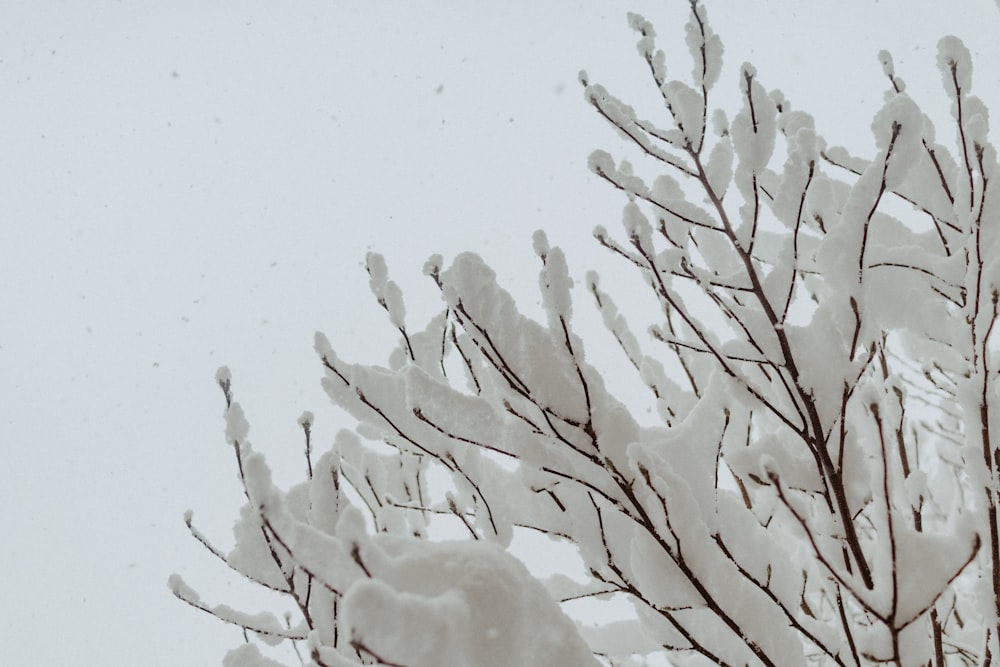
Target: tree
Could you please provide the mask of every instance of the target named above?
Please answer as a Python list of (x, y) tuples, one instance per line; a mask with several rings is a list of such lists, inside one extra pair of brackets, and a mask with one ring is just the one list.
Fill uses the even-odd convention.
[[(656, 304), (643, 344), (591, 272), (583, 282), (612, 337), (589, 337), (595, 346), (613, 340), (656, 406), (657, 425), (644, 425), (626, 398), (612, 395), (576, 333), (567, 258), (539, 232), (534, 237), (545, 322), (524, 316), (479, 256), (433, 257), (424, 265), (445, 306), (421, 331), (407, 327), (401, 291), (376, 253), (367, 258), (371, 290), (401, 337), (385, 368), (340, 360), (323, 334), (315, 338), (329, 397), (358, 421), (314, 461), (311, 440), (312, 414), (302, 415), (308, 478), (286, 492), (272, 485), (265, 459), (249, 445), (245, 420), (225, 369), (216, 378), (225, 395), (227, 429), (246, 496), (231, 554), (220, 552), (186, 520), (197, 540), (246, 579), (290, 597), (300, 613), (296, 624), (208, 605), (176, 575), (170, 584), (177, 597), (269, 642), (305, 642), (311, 665), (625, 665), (666, 656), (674, 664), (988, 665), (1000, 652), (1000, 446), (992, 433), (998, 410), (995, 329), (998, 311), (996, 152), (987, 139), (987, 109), (972, 95), (970, 54), (956, 37), (941, 39), (937, 60), (953, 121), (954, 151), (936, 142), (934, 128), (896, 76), (889, 53), (879, 55), (890, 89), (873, 125), (878, 152), (866, 160), (825, 144), (810, 118), (778, 93), (767, 91), (750, 64), (740, 70), (741, 107), (731, 118), (708, 104), (722, 65), (722, 45), (694, 0), (685, 36), (693, 61), (692, 82), (670, 80), (650, 22), (628, 17), (670, 125), (662, 129), (581, 73), (586, 101), (660, 172), (650, 184), (629, 164), (598, 150), (589, 161), (594, 173), (626, 196), (622, 238), (598, 227), (595, 238), (635, 273)], [(535, 531), (576, 546), (590, 578), (537, 580), (505, 551), (516, 529)], [(556, 601), (623, 595), (634, 605), (635, 617), (594, 628), (568, 620)], [(275, 665), (250, 641), (227, 657), (226, 664)], [(430, 527), (449, 520), (466, 531), (468, 540), (430, 541)], [(900, 201), (913, 208), (900, 219), (885, 212)]]

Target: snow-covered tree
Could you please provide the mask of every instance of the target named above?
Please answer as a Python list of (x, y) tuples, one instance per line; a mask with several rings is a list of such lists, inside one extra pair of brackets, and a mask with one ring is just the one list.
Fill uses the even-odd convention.
[[(824, 143), (809, 116), (766, 85), (749, 63), (739, 69), (740, 108), (731, 113), (709, 107), (722, 64), (722, 45), (694, 0), (685, 36), (694, 64), (689, 82), (671, 79), (650, 22), (631, 14), (641, 57), (662, 102), (661, 118), (648, 120), (582, 73), (586, 101), (644, 158), (640, 167), (595, 151), (589, 167), (626, 198), (622, 232), (595, 231), (596, 240), (635, 273), (635, 285), (657, 305), (638, 336), (592, 272), (579, 284), (607, 326), (585, 337), (592, 350), (614, 345), (655, 407), (656, 424), (635, 412), (631, 396), (612, 394), (574, 325), (573, 281), (563, 252), (535, 234), (544, 322), (523, 315), (490, 268), (475, 254), (430, 258), (423, 270), (442, 298), (443, 310), (419, 331), (406, 324), (402, 293), (378, 254), (368, 255), (369, 286), (401, 337), (386, 366), (354, 365), (338, 357), (325, 335), (315, 337), (327, 394), (358, 423), (313, 459), (312, 414), (302, 415), (309, 477), (287, 491), (275, 487), (263, 457), (248, 443), (248, 427), (224, 368), (217, 379), (225, 395), (227, 431), (247, 500), (235, 527), (236, 547), (226, 555), (191, 526), (206, 547), (243, 577), (293, 600), (298, 620), (208, 605), (176, 575), (170, 582), (175, 595), (268, 643), (288, 641), (304, 647), (303, 662), (326, 667), (367, 664), (413, 667), (625, 664), (728, 665), (990, 665), (1000, 653), (1000, 456), (997, 346), (992, 341), (1000, 299), (997, 156), (987, 137), (987, 111), (973, 95), (970, 54), (954, 36), (940, 40), (937, 62), (950, 106), (949, 149), (896, 74), (889, 53), (879, 54), (889, 90), (872, 126), (878, 152), (865, 159)], [(516, 531), (538, 532), (575, 547), (588, 577), (537, 579), (507, 551)], [(559, 603), (613, 596), (629, 600), (635, 613), (611, 623), (571, 620)], [(250, 640), (227, 657), (226, 665), (276, 665)], [(433, 541), (434, 527), (449, 523), (464, 530), (466, 540)]]

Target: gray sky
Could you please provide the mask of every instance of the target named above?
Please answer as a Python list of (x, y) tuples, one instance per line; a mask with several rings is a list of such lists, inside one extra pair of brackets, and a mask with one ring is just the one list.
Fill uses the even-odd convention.
[[(620, 155), (622, 142), (581, 99), (578, 69), (642, 108), (653, 100), (624, 13), (637, 10), (655, 23), (674, 76), (690, 72), (682, 41), (687, 2), (574, 3), (230, 2), (37, 2), (0, 4), (0, 397), (0, 506), (6, 508), (0, 575), (0, 638), (9, 664), (216, 665), (241, 635), (172, 598), (164, 582), (176, 570), (213, 602), (246, 600), (240, 586), (187, 535), (181, 514), (192, 507), (196, 522), (226, 548), (241, 495), (222, 432), (222, 396), (212, 381), (217, 366), (229, 365), (257, 447), (267, 452), (282, 485), (302, 474), (297, 416), (307, 408), (317, 413), (317, 447), (348, 423), (322, 396), (311, 334), (322, 329), (346, 358), (380, 363), (395, 339), (368, 291), (362, 263), (368, 249), (382, 251), (407, 295), (411, 322), (418, 326), (435, 308), (433, 287), (419, 272), (428, 254), (475, 250), (488, 259), (524, 306), (534, 308), (537, 270), (530, 235), (538, 227), (566, 249), (577, 277), (591, 266), (612, 274), (620, 266), (596, 247), (589, 234), (597, 223), (616, 230), (623, 200), (586, 172), (586, 157), (596, 147)], [(873, 145), (868, 127), (886, 86), (875, 54), (887, 47), (917, 100), (938, 115), (946, 111), (935, 64), (937, 38), (953, 32), (973, 51), (975, 92), (991, 104), (1000, 96), (995, 71), (1000, 13), (993, 2), (746, 0), (708, 3), (710, 20), (727, 48), (720, 98), (732, 100), (733, 75), (744, 60), (754, 63), (767, 88), (781, 88), (796, 107), (813, 112), (827, 140), (864, 154)]]

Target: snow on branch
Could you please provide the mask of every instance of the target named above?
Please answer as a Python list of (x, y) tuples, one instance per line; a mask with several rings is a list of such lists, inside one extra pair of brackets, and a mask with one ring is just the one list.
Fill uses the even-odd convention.
[[(290, 642), (317, 666), (386, 665), (399, 667), (654, 664), (804, 666), (989, 665), (1000, 655), (1000, 457), (996, 324), (1000, 316), (1000, 243), (995, 150), (989, 142), (987, 109), (971, 95), (971, 54), (954, 36), (941, 40), (938, 59), (955, 145), (940, 144), (928, 116), (907, 91), (888, 52), (878, 54), (890, 88), (872, 124), (875, 154), (859, 158), (826, 144), (812, 118), (766, 85), (751, 63), (739, 67), (737, 110), (712, 107), (724, 51), (701, 3), (693, 0), (684, 38), (692, 61), (690, 81), (670, 80), (651, 20), (628, 16), (661, 106), (659, 118), (641, 120), (633, 107), (581, 73), (586, 100), (640, 159), (633, 163), (598, 149), (588, 160), (592, 173), (626, 199), (619, 233), (596, 221), (594, 237), (608, 251), (610, 270), (634, 276), (631, 291), (608, 288), (595, 270), (577, 281), (568, 255), (540, 231), (533, 238), (543, 322), (526, 316), (493, 269), (476, 253), (430, 258), (423, 268), (443, 307), (422, 329), (407, 327), (402, 292), (378, 253), (366, 257), (369, 287), (403, 340), (384, 367), (342, 360), (325, 334), (315, 336), (323, 387), (342, 412), (342, 429), (324, 443), (311, 412), (300, 418), (307, 475), (289, 490), (276, 487), (263, 454), (249, 444), (249, 426), (225, 367), (216, 376), (225, 401), (225, 432), (246, 500), (234, 528), (236, 545), (226, 554), (184, 517), (192, 535), (217, 562), (289, 601), (296, 621), (208, 605), (176, 575), (169, 584), (177, 598), (267, 643)], [(563, 572), (542, 582), (511, 554), (528, 533), (549, 538)], [(255, 640), (230, 653), (225, 664), (274, 665)], [(626, 617), (583, 616), (579, 604), (627, 600)], [(585, 290), (606, 331), (587, 331), (578, 291)], [(893, 215), (902, 201), (913, 215)]]

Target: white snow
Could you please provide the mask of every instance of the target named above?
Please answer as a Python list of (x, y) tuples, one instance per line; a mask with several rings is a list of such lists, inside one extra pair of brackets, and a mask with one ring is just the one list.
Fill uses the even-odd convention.
[(226, 424), (226, 429), (225, 434), (227, 442), (234, 445), (245, 443), (249, 430), (249, 424), (245, 416), (241, 405), (234, 400), (228, 407), (225, 412)]
[(693, 148), (700, 146), (703, 136), (705, 107), (703, 95), (688, 84), (678, 81), (668, 81), (660, 88), (669, 103), (676, 124), (684, 138), (684, 144)]
[(559, 247), (549, 248), (544, 232), (538, 231), (535, 235), (535, 245), (536, 253), (543, 259), (543, 268), (539, 276), (539, 285), (543, 300), (543, 305), (549, 318), (550, 329), (557, 335), (561, 335), (561, 319), (568, 325), (572, 317), (572, 303), (570, 292), (573, 285), (564, 253)]
[[(714, 32), (708, 22), (704, 5), (692, 6), (692, 14), (685, 27), (686, 35), (686, 41), (693, 63), (692, 77), (695, 84), (710, 90), (718, 80), (723, 64), (723, 46), (721, 38)], [(694, 14), (695, 10), (699, 13), (700, 23)]]
[(959, 95), (969, 95), (972, 85), (972, 60), (968, 49), (959, 38), (950, 35), (941, 38), (938, 44), (937, 62), (942, 78), (943, 87), (947, 95), (953, 100), (957, 100)]
[[(885, 176), (886, 187), (896, 189), (903, 183), (913, 165), (919, 162), (924, 156), (924, 149), (922, 143), (923, 117), (918, 107), (908, 95), (902, 93), (893, 97), (875, 116), (872, 127), (878, 149), (884, 153), (892, 141), (892, 150)], [(875, 161), (884, 160), (885, 156), (881, 152)], [(892, 140), (894, 128), (898, 128), (896, 139)]]
[(217, 383), (222, 384), (231, 382), (232, 376), (230, 369), (226, 366), (222, 366), (217, 369), (215, 377)]
[(743, 108), (733, 119), (730, 128), (734, 148), (739, 164), (738, 171), (746, 174), (761, 173), (767, 165), (774, 150), (776, 131), (776, 118), (777, 112), (773, 101), (758, 80), (756, 74), (756, 69), (748, 63), (743, 64), (740, 79), (741, 93), (744, 99)]
[(573, 623), (519, 561), (493, 545), (477, 542), (434, 543), (383, 537), (373, 541), (373, 548), (382, 552), (376, 578), (359, 580), (343, 597), (343, 629), (350, 637), (385, 659), (415, 667), (521, 667), (528, 664), (569, 667), (597, 664)]
[(262, 655), (259, 649), (255, 644), (249, 643), (245, 643), (239, 647), (228, 652), (223, 659), (223, 667), (287, 667), (284, 664), (266, 657)]

